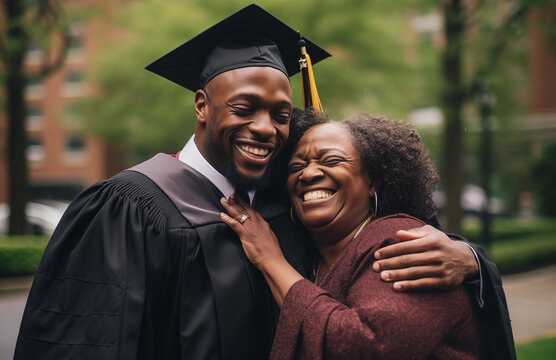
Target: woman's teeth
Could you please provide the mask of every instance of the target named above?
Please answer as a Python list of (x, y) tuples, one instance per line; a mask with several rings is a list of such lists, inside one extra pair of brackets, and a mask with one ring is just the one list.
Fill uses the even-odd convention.
[(269, 148), (260, 148), (243, 144), (240, 144), (239, 147), (241, 150), (256, 156), (263, 156), (261, 157), (267, 156), (269, 152)]
[(327, 191), (317, 190), (319, 191), (314, 191), (308, 192), (303, 195), (303, 201), (316, 200), (321, 199), (328, 198), (333, 195), (332, 194), (331, 192)]

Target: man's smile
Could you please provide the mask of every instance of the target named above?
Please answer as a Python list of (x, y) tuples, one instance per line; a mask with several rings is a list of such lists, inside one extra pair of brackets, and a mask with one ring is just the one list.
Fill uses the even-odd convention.
[(264, 158), (270, 153), (270, 149), (268, 148), (259, 147), (246, 144), (238, 144), (238, 146), (241, 150), (257, 157)]

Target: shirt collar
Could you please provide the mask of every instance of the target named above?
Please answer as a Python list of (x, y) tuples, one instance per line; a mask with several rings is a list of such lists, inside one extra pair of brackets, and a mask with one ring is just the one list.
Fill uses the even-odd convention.
[[(179, 155), (179, 160), (196, 170), (212, 182), (222, 193), (227, 198), (235, 193), (235, 191), (233, 186), (224, 175), (219, 172), (202, 156), (195, 143), (193, 134), (182, 150)], [(255, 189), (248, 192), (250, 203), (252, 203), (255, 193)]]

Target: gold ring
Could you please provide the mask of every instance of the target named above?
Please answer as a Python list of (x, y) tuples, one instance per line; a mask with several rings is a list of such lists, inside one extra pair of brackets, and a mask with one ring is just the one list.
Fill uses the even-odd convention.
[(239, 221), (241, 225), (242, 224), (246, 221), (246, 220), (250, 218), (251, 217), (247, 214), (243, 214), (240, 219)]

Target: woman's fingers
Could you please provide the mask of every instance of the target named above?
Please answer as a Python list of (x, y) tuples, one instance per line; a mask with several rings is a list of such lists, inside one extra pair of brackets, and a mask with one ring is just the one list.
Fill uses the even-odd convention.
[(251, 215), (247, 213), (248, 209), (250, 209), (246, 204), (247, 208), (239, 204), (231, 197), (227, 199), (225, 198), (221, 198), (220, 201), (222, 205), (228, 213), (229, 216), (233, 218), (237, 221), (241, 223), (242, 221), (242, 216), (245, 215), (249, 218)]
[(232, 229), (236, 234), (240, 235), (242, 228), (241, 224), (235, 219), (227, 214), (221, 212), (220, 214), (222, 221)]
[(394, 290), (402, 292), (411, 291), (417, 291), (431, 289), (451, 289), (452, 287), (446, 283), (443, 278), (430, 277), (432, 278), (422, 278), (414, 280), (410, 280), (394, 282), (393, 286)]

